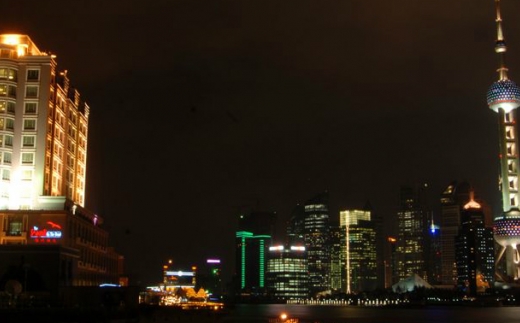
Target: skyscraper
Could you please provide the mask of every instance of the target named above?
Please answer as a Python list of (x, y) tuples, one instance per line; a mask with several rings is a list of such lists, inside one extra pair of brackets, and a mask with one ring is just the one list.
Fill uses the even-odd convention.
[(427, 232), (428, 214), (424, 206), (421, 202), (419, 191), (407, 186), (401, 187), (400, 202), (400, 208), (398, 212), (397, 262), (397, 271), (399, 280), (403, 280), (413, 274), (417, 274), (422, 278), (426, 280), (428, 276), (426, 266), (427, 255), (425, 251), (426, 240), (428, 236)]
[(440, 225), (441, 259), (441, 283), (444, 285), (450, 285), (455, 286), (457, 282), (456, 254), (455, 251), (455, 239), (458, 235), (461, 224), (461, 212), (463, 208), (469, 201), (470, 184), (466, 182), (462, 182), (452, 181), (441, 194), (441, 216)]
[(329, 207), (329, 196), (327, 192), (324, 192), (307, 201), (304, 206), (303, 234), (305, 247), (307, 251), (309, 276), (309, 289), (312, 297), (318, 293), (330, 290), (330, 259), (329, 240), (330, 236)]
[(330, 282), (330, 256), (330, 230), (329, 207), (329, 196), (328, 192), (323, 192), (306, 201), (303, 205), (297, 205), (293, 211), (287, 229), (287, 234), (289, 242), (293, 244), (298, 244), (303, 243), (306, 249), (308, 261), (309, 279), (309, 288), (310, 296), (313, 297), (320, 292), (329, 291), (331, 287)]
[(520, 244), (520, 213), (519, 208), (520, 198), (518, 186), (520, 178), (519, 169), (518, 130), (516, 124), (516, 110), (520, 105), (520, 89), (515, 82), (509, 79), (507, 74), (508, 70), (505, 64), (505, 53), (507, 49), (503, 32), (500, 5), (500, 0), (495, 0), (497, 36), (495, 44), (495, 51), (499, 56), (498, 80), (492, 84), (487, 93), (487, 101), (489, 108), (498, 114), (499, 142), (500, 170), (499, 180), (502, 200), (503, 213), (494, 217), (494, 238), (501, 247), (497, 257), (497, 274), (504, 283), (516, 282), (520, 277), (520, 271), (519, 266), (520, 254), (516, 246)]
[(304, 299), (308, 297), (308, 274), (307, 257), (305, 247), (300, 245), (290, 245), (292, 246), (277, 245), (269, 248), (269, 254), (267, 268), (267, 285), (270, 296), (275, 299)]
[(330, 227), (329, 247), (330, 253), (330, 265), (329, 269), (330, 281), (330, 288), (332, 293), (343, 292), (345, 291), (345, 282), (346, 284), (345, 275), (345, 261), (346, 257), (345, 253), (346, 247), (345, 248), (346, 241), (345, 239), (346, 235), (345, 228), (338, 225), (334, 225)]
[(485, 216), (481, 205), (475, 201), (471, 192), (470, 199), (461, 212), (461, 226), (455, 240), (455, 249), (457, 273), (457, 285), (468, 294), (473, 296), (478, 293), (482, 293), (494, 285), (495, 268), (494, 263), (495, 259), (494, 254), (494, 241), (492, 228), (485, 227)]
[(239, 216), (238, 227), (236, 234), (236, 243), (235, 272), (237, 282), (236, 291), (239, 294), (254, 297), (266, 295), (266, 274), (268, 249), (271, 245), (276, 219), (276, 214), (271, 212), (253, 212), (248, 214), (242, 214)]
[(344, 250), (345, 268), (345, 293), (369, 291), (376, 289), (377, 285), (376, 235), (375, 224), (372, 220), (370, 210), (346, 210), (340, 212), (340, 227), (345, 233), (345, 246)]

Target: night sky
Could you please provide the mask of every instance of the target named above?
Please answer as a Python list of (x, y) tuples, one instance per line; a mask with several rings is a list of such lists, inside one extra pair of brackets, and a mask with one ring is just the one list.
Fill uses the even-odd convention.
[[(277, 212), (282, 225), (296, 205), (327, 189), (330, 194), (332, 219), (337, 219), (342, 208), (361, 208), (369, 200), (375, 213), (385, 218), (390, 229), (398, 204), (400, 186), (429, 182), (433, 201), (452, 180), (470, 181), (479, 197), (498, 210), (498, 135), (496, 114), (486, 107), (486, 90), (497, 78), (498, 59), (494, 51), (495, 29), (493, 0), (439, 0), (433, 1), (389, 0), (261, 0), (158, 0), (142, 1), (0, 0), (3, 11), (0, 32), (28, 34), (40, 49), (57, 55), (58, 68), (67, 69), (72, 83), (91, 107), (86, 207), (103, 217), (113, 246), (126, 257), (126, 269), (134, 284), (152, 284), (161, 281), (161, 265), (169, 258), (182, 268), (210, 257), (222, 257), (227, 275), (232, 271), (237, 214), (250, 210)], [(510, 78), (520, 82), (520, 1), (502, 0), (505, 35), (509, 51), (505, 56)]]

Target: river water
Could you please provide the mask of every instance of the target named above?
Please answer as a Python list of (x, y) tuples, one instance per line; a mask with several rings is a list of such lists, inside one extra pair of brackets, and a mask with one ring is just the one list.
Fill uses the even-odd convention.
[(261, 323), (268, 323), (269, 319), (278, 317), (280, 313), (285, 312), (291, 317), (298, 318), (300, 323), (419, 323), (520, 323), (520, 307), (475, 307), (453, 306), (430, 306), (411, 308), (360, 307), (356, 306), (321, 306), (299, 305), (271, 304), (269, 305), (237, 305), (232, 309), (230, 314), (222, 318), (220, 322)]

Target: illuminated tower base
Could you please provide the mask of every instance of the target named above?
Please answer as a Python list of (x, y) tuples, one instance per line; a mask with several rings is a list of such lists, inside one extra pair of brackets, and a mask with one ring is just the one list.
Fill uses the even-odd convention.
[(518, 281), (520, 274), (520, 269), (519, 265), (520, 261), (520, 254), (517, 246), (520, 246), (520, 212), (516, 210), (510, 212), (500, 219), (495, 219), (494, 226), (495, 234), (494, 234), (496, 242), (502, 247), (498, 251), (496, 260), (497, 268), (499, 268), (502, 261), (505, 259), (502, 272), (508, 276), (504, 277), (499, 271), (497, 274), (501, 280), (505, 282)]

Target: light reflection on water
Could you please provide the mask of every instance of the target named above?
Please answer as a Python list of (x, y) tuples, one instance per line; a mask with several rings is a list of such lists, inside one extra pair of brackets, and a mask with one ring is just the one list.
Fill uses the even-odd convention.
[(496, 323), (520, 323), (520, 307), (474, 307), (452, 306), (432, 306), (413, 308), (383, 308), (348, 306), (316, 306), (273, 304), (263, 305), (237, 305), (228, 316), (224, 318), (223, 322), (258, 323), (262, 322), (267, 323), (270, 318), (278, 317), (282, 312), (286, 312), (290, 317), (298, 318), (300, 323), (392, 323), (396, 322), (401, 323)]

